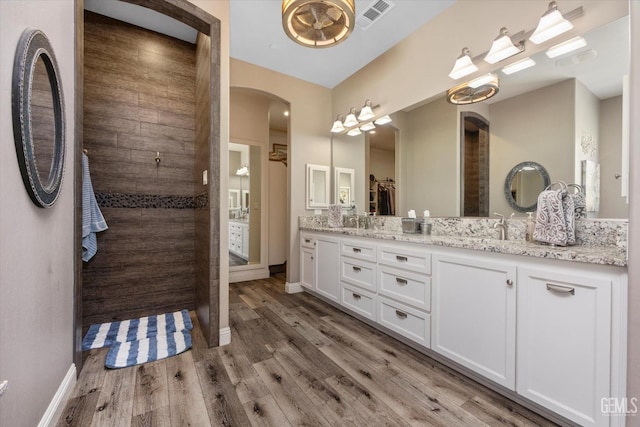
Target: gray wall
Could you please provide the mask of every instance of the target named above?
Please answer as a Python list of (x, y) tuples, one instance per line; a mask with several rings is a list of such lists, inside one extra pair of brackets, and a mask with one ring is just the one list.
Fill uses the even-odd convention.
[(627, 218), (629, 207), (625, 198), (621, 197), (621, 179), (615, 179), (615, 173), (621, 173), (622, 143), (622, 95), (601, 101), (600, 106), (600, 129), (599, 146), (601, 167), (600, 172), (600, 209), (599, 216), (603, 218)]
[[(9, 380), (9, 390), (0, 399), (0, 426), (32, 426), (37, 425), (65, 376), (72, 366), (74, 259), (73, 247), (74, 177), (74, 85), (75, 43), (74, 26), (75, 9), (73, 0), (34, 0), (30, 1), (0, 1), (0, 100), (0, 196), (0, 380)], [(14, 150), (11, 117), (11, 74), (15, 51), (20, 35), (26, 27), (42, 29), (51, 41), (60, 69), (64, 94), (66, 122), (66, 164), (59, 200), (49, 209), (42, 209), (35, 206), (28, 197), (22, 182)]]

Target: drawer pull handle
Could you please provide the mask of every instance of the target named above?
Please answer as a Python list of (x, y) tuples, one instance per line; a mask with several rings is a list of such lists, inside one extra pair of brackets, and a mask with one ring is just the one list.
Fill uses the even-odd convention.
[(402, 319), (406, 319), (407, 318), (407, 314), (401, 311), (397, 310), (395, 312), (398, 317)]
[(556, 285), (548, 283), (546, 285), (546, 289), (553, 292), (562, 293), (568, 293), (572, 295), (575, 295), (575, 288), (567, 286)]
[(359, 248), (354, 248), (356, 247), (352, 248), (353, 252), (356, 253), (361, 253), (361, 249)]
[(507, 278), (506, 283), (508, 286), (512, 286), (513, 285), (513, 281), (512, 279), (508, 279)]
[(361, 268), (356, 266), (352, 266), (353, 271), (358, 272), (362, 271), (361, 270)]
[(396, 255), (396, 258), (398, 262), (407, 262), (408, 260), (409, 259), (405, 256), (402, 256)]
[(355, 300), (359, 300), (361, 299), (361, 295), (354, 293), (352, 295)]
[(307, 238), (304, 239), (306, 243), (310, 243), (312, 241), (309, 239), (305, 239)]
[(402, 278), (396, 277), (396, 280), (397, 284), (402, 285), (407, 285), (408, 283), (408, 281), (407, 280)]

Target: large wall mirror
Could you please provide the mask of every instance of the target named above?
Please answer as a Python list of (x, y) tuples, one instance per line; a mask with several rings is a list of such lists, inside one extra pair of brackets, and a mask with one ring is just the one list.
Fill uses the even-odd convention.
[[(629, 18), (625, 17), (582, 34), (588, 45), (573, 53), (553, 59), (548, 59), (543, 51), (530, 57), (537, 63), (534, 67), (508, 76), (500, 73), (500, 92), (485, 102), (463, 106), (450, 105), (441, 94), (391, 114), (397, 137), (395, 152), (396, 215), (400, 216), (410, 209), (420, 212), (428, 208), (433, 216), (465, 216), (461, 193), (465, 190), (462, 175), (464, 164), (460, 130), (463, 116), (471, 114), (486, 118), (488, 125), (488, 164), (482, 172), (488, 173), (488, 187), (478, 191), (488, 191), (488, 207), (466, 215), (481, 216), (499, 212), (507, 216), (515, 210), (505, 195), (505, 178), (516, 165), (525, 162), (535, 162), (547, 170), (551, 181), (582, 184), (583, 161), (588, 160), (600, 166), (600, 210), (589, 215), (607, 218), (628, 218), (627, 202), (621, 195), (621, 179), (615, 179), (622, 169), (622, 136), (623, 76), (629, 72)], [(370, 195), (369, 174), (361, 161), (368, 156), (366, 141), (374, 136), (364, 134), (356, 137), (333, 136), (334, 165), (356, 169), (356, 193), (364, 195), (358, 205), (375, 206), (364, 198)], [(515, 211), (518, 216), (526, 216), (525, 212)]]
[(49, 207), (53, 205), (59, 194), (64, 169), (65, 139), (64, 103), (59, 71), (53, 49), (44, 33), (38, 30), (26, 30), (21, 36), (16, 52), (13, 71), (12, 94), (12, 109), (15, 146), (23, 182), (32, 201), (39, 207)]
[(262, 150), (260, 146), (229, 142), (229, 263), (231, 267), (239, 267), (260, 264), (261, 260), (262, 188)]

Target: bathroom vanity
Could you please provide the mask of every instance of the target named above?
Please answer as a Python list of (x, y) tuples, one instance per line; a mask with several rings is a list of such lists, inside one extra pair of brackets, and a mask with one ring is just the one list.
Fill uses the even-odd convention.
[[(617, 235), (611, 245), (593, 246), (586, 240), (597, 238), (602, 244), (604, 237), (596, 237), (599, 224), (589, 224), (582, 245), (567, 248), (546, 246), (517, 239), (504, 241), (458, 234), (407, 235), (383, 226), (372, 229), (331, 228), (300, 218), (301, 286), (308, 291), (519, 402), (553, 419), (559, 415), (579, 425), (592, 426), (624, 426), (624, 417), (606, 416), (601, 408), (603, 399), (618, 398), (620, 402), (625, 395), (626, 355), (626, 228), (616, 231), (617, 224), (603, 232), (607, 236)], [(514, 221), (513, 237), (519, 237), (518, 224)], [(463, 224), (459, 231), (474, 228)]]
[(234, 254), (245, 260), (249, 259), (249, 221), (239, 221), (229, 220), (229, 251)]

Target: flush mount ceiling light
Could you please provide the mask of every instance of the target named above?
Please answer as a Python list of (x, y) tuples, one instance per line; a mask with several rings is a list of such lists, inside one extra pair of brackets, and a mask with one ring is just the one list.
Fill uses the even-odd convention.
[(587, 45), (586, 40), (578, 36), (556, 45), (551, 47), (546, 51), (546, 55), (550, 58), (554, 58), (576, 50), (586, 46)]
[(516, 47), (509, 36), (506, 28), (502, 27), (498, 36), (493, 42), (490, 50), (484, 59), (487, 63), (493, 64), (519, 53), (524, 50), (524, 45), (521, 43)]
[(528, 57), (503, 67), (502, 72), (507, 75), (515, 73), (531, 67), (535, 65), (535, 61)]
[(457, 59), (453, 68), (449, 74), (449, 77), (456, 80), (465, 76), (473, 73), (479, 69), (473, 62), (470, 56), (470, 50), (466, 47), (462, 49), (461, 55)]
[(556, 1), (549, 2), (549, 8), (541, 18), (534, 32), (530, 37), (529, 40), (536, 44), (540, 44), (568, 31), (573, 28), (573, 25), (559, 12)]
[(340, 133), (345, 131), (345, 128), (342, 121), (342, 115), (338, 115), (336, 120), (333, 124), (331, 131), (333, 133)]
[(314, 48), (325, 48), (341, 43), (350, 35), (355, 25), (355, 7), (354, 0), (282, 0), (282, 24), (285, 32), (292, 40), (301, 45)]
[(448, 90), (446, 94), (447, 100), (450, 103), (458, 105), (463, 105), (475, 103), (483, 101), (497, 94), (499, 90), (499, 80), (497, 75), (490, 73), (468, 82), (463, 83)]

